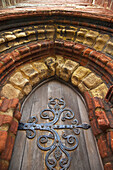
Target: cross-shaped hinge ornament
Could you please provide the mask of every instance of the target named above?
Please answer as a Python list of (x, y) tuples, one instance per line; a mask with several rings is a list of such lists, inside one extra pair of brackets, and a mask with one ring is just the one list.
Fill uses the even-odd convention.
[[(56, 164), (57, 166), (57, 161), (59, 161), (59, 166), (62, 168), (59, 170), (66, 170), (69, 168), (70, 164), (71, 158), (68, 152), (69, 151), (71, 151), (77, 148), (78, 144), (78, 140), (76, 136), (80, 134), (80, 132), (79, 128), (86, 129), (90, 128), (90, 125), (86, 124), (83, 124), (79, 125), (77, 119), (74, 119), (75, 115), (73, 111), (71, 109), (65, 108), (66, 105), (64, 100), (62, 97), (61, 99), (55, 98), (54, 99), (50, 98), (49, 100), (50, 100), (48, 104), (49, 109), (45, 109), (40, 112), (40, 117), (43, 119), (48, 119), (49, 121), (49, 123), (45, 123), (37, 124), (38, 120), (36, 116), (33, 116), (29, 118), (28, 123), (19, 123), (19, 125), (18, 129), (21, 130), (26, 130), (26, 134), (27, 138), (31, 139), (35, 137), (36, 135), (36, 130), (44, 131), (48, 132), (48, 135), (41, 135), (37, 140), (37, 145), (40, 149), (44, 151), (48, 151), (45, 158), (45, 163), (48, 169), (51, 170), (55, 170)], [(68, 135), (65, 134), (65, 132), (62, 136), (63, 139), (67, 141), (67, 143), (69, 146), (64, 145), (61, 140), (60, 136), (59, 136), (57, 131), (62, 129), (73, 130), (74, 134)], [(59, 121), (60, 118), (60, 116), (62, 121), (68, 120), (72, 120), (70, 124), (63, 125), (59, 125), (55, 124)], [(47, 143), (49, 139), (53, 140), (52, 144), (49, 146), (41, 146)], [(61, 156), (65, 154), (65, 158)], [(51, 159), (51, 154), (53, 155)]]

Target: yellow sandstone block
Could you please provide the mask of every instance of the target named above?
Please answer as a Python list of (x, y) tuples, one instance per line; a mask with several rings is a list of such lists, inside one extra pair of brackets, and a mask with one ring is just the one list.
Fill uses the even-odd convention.
[(16, 39), (16, 36), (14, 35), (5, 35), (5, 37), (7, 41), (11, 41)]
[(45, 61), (45, 63), (49, 69), (49, 71), (48, 76), (52, 76), (55, 75), (56, 62), (54, 57), (48, 57)]
[(82, 66), (79, 66), (74, 72), (72, 75), (71, 80), (73, 85), (74, 84), (76, 87), (80, 82), (80, 81), (90, 73), (91, 73), (91, 69), (90, 71), (89, 69)]
[(80, 27), (80, 31), (77, 32), (77, 35), (76, 42), (81, 42), (82, 44), (85, 39), (85, 34), (89, 31), (87, 29), (81, 28)]
[(18, 32), (20, 33), (15, 33), (16, 37), (19, 38), (26, 37), (26, 33), (24, 32)]
[(107, 86), (103, 83), (102, 84), (95, 88), (96, 89), (91, 90), (92, 95), (95, 97), (105, 98), (106, 95), (108, 90)]
[(65, 31), (65, 26), (58, 26), (56, 30), (56, 37), (59, 39), (63, 39)]
[(31, 64), (28, 64), (24, 65), (21, 69), (21, 70), (27, 77), (31, 79), (37, 76), (38, 74), (38, 73), (33, 67)]
[(3, 45), (0, 45), (0, 52), (2, 52), (10, 48), (11, 47), (7, 47), (5, 44), (1, 44)]
[(110, 38), (109, 35), (105, 34), (100, 34), (96, 40), (96, 42), (93, 48), (99, 51), (102, 51), (106, 43), (109, 39)]
[(1, 93), (4, 97), (11, 99), (15, 98), (19, 98), (19, 99), (23, 97), (21, 91), (18, 89), (14, 88), (14, 86), (10, 84), (5, 84), (7, 85), (3, 86)]
[(28, 30), (26, 31), (27, 35), (31, 35), (35, 34), (35, 30)]
[(66, 29), (66, 39), (68, 40), (72, 40), (73, 41), (75, 37), (75, 33), (76, 33), (78, 28), (74, 27), (69, 27), (71, 28)]
[(0, 44), (4, 43), (5, 41), (5, 39), (4, 38), (0, 38)]
[(82, 93), (86, 91), (90, 91), (89, 90), (83, 83), (82, 81), (79, 85), (78, 83), (78, 87), (79, 89)]
[(97, 77), (94, 73), (89, 74), (85, 79), (84, 77), (83, 81), (84, 85), (89, 89), (91, 89), (96, 88), (99, 84), (103, 83), (102, 82), (101, 78)]
[(76, 68), (80, 65), (78, 63), (71, 60), (66, 60), (65, 64), (63, 65), (60, 71), (60, 77), (66, 81), (69, 81), (69, 79), (74, 71), (76, 69), (78, 69)]
[(56, 55), (56, 59), (57, 57), (56, 62), (56, 74), (59, 78), (61, 70), (61, 69), (64, 64), (64, 58), (60, 55)]
[(93, 44), (94, 44), (96, 39), (99, 34), (99, 32), (93, 31), (91, 30), (87, 33), (86, 33), (84, 42), (83, 43), (89, 46), (93, 46)]
[(11, 75), (10, 82), (15, 85), (20, 87), (21, 88), (22, 88), (29, 83), (29, 80), (24, 77), (23, 76), (21, 72), (16, 72), (12, 77)]
[(34, 62), (33, 65), (35, 68), (37, 70), (39, 79), (41, 79), (41, 80), (47, 77), (48, 73), (48, 67), (44, 64), (46, 63), (38, 62)]
[(105, 48), (104, 52), (109, 54), (112, 55), (113, 55), (113, 42), (111, 41), (110, 40), (107, 44), (106, 48)]
[(17, 30), (13, 30), (13, 34), (14, 33), (22, 32), (22, 29), (15, 29)]
[(31, 92), (32, 88), (32, 85), (28, 84), (30, 85), (26, 85), (23, 90), (26, 95), (27, 95)]
[(45, 30), (43, 29), (39, 29), (37, 30), (38, 34), (38, 39), (40, 40), (45, 39)]

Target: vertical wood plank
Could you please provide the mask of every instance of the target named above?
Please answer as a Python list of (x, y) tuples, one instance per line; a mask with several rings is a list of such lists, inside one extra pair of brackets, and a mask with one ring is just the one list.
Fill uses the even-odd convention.
[[(45, 169), (44, 155), (44, 151), (41, 151), (37, 146), (37, 140), (40, 135), (43, 135), (40, 133), (44, 133), (40, 131), (37, 131), (36, 134), (37, 134), (36, 137), (30, 140), (28, 138), (26, 141), (26, 146), (25, 148), (23, 161), (22, 166), (22, 170), (26, 170), (25, 169), (29, 170), (33, 169), (35, 170), (39, 168), (40, 166), (42, 170)], [(34, 101), (31, 101), (31, 102), (33, 106), (31, 111), (31, 115), (29, 116), (37, 116), (38, 120), (38, 123), (44, 123), (44, 120), (40, 118), (40, 111), (46, 108), (44, 107), (47, 107), (48, 97), (47, 98), (48, 94), (47, 96), (48, 87), (47, 84), (42, 85), (39, 89), (37, 89), (34, 93)]]
[[(24, 151), (26, 143), (26, 132), (18, 131), (17, 134), (14, 147), (12, 155), (12, 158), (10, 162), (9, 170), (20, 170), (23, 157), (24, 153)], [(34, 97), (32, 94), (31, 96), (27, 101), (27, 105), (24, 105), (22, 116), (21, 120), (22, 122), (26, 122), (26, 119), (27, 121), (30, 115), (30, 112), (32, 108), (32, 106), (31, 99), (32, 101)]]

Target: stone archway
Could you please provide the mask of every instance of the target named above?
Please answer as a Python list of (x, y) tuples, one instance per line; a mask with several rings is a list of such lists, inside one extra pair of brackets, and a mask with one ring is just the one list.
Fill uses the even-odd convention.
[[(40, 82), (52, 76), (57, 76), (75, 86), (80, 90), (85, 99), (89, 109), (88, 114), (90, 122), (92, 127), (93, 133), (96, 138), (98, 146), (105, 170), (113, 169), (112, 157), (113, 153), (113, 134), (112, 130), (113, 126), (113, 110), (109, 99), (106, 103), (105, 96), (108, 89), (113, 83), (113, 64), (112, 57), (113, 53), (112, 32), (112, 16), (100, 14), (96, 15), (92, 13), (73, 11), (53, 11), (55, 10), (48, 11), (47, 9), (40, 11), (36, 10), (30, 11), (31, 10), (23, 11), (16, 11), (12, 15), (12, 11), (9, 11), (7, 16), (2, 10), (0, 20), (1, 25), (0, 30), (0, 53), (0, 95), (1, 95), (0, 104), (0, 168), (4, 170), (8, 169), (9, 162), (11, 158), (11, 155), (18, 126), (18, 122), (21, 118), (20, 109), (20, 104), (33, 88)], [(112, 91), (110, 89), (111, 95)]]
[[(103, 158), (112, 154), (109, 147), (108, 147), (111, 143), (108, 142), (103, 132), (108, 129), (107, 137), (112, 133), (108, 130), (112, 126), (111, 122), (110, 115), (106, 115), (106, 104), (108, 108), (109, 106), (103, 99), (107, 92), (107, 88), (101, 78), (97, 76), (89, 69), (79, 65), (79, 63), (69, 59), (64, 58), (58, 55), (55, 57), (48, 57), (24, 64), (16, 69), (11, 76), (7, 79), (7, 83), (2, 87), (1, 93), (5, 98), (2, 99), (1, 109), (5, 104), (5, 110), (1, 113), (4, 115), (2, 124), (1, 131), (5, 130), (5, 133), (3, 133), (4, 138), (2, 138), (2, 144), (1, 148), (5, 148), (1, 155), (2, 163), (8, 166), (8, 162), (4, 159), (10, 160), (14, 142), (14, 140), (18, 125), (18, 121), (20, 118), (20, 114), (18, 111), (14, 112), (14, 111), (17, 106), (19, 100), (21, 101), (27, 94), (29, 94), (33, 87), (38, 83), (49, 77), (57, 76), (67, 82), (67, 81), (71, 83), (75, 86), (77, 86), (86, 99), (89, 111), (89, 119), (92, 126), (93, 133), (96, 137), (101, 157)], [(103, 152), (103, 146), (109, 148)], [(12, 140), (12, 147), (8, 148)], [(10, 155), (6, 156), (10, 149)], [(10, 137), (7, 140), (7, 134)], [(7, 147), (4, 147), (6, 143)], [(18, 99), (13, 99), (17, 97)], [(6, 98), (10, 99), (4, 99)]]

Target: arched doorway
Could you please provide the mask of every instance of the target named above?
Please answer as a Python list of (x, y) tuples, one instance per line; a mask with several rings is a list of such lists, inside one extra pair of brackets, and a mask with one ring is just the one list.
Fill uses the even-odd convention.
[[(60, 129), (56, 128), (56, 132), (59, 134), (60, 140), (64, 146), (74, 148), (75, 145), (75, 149), (66, 150), (66, 154), (63, 150), (55, 149), (59, 147), (51, 149), (45, 151), (39, 147), (39, 143), (41, 140), (40, 136), (42, 135), (49, 136), (47, 140), (46, 136), (42, 141), (42, 147), (47, 148), (53, 144), (54, 140), (51, 135), (52, 133), (48, 131), (40, 130), (36, 130), (36, 136), (32, 139), (27, 139), (25, 131), (18, 131), (12, 157), (10, 164), (9, 170), (33, 170), (58, 169), (67, 170), (65, 169), (73, 170), (77, 169), (78, 170), (95, 170), (95, 169), (99, 170), (103, 169), (94, 138), (91, 129), (85, 130), (80, 128), (80, 135), (76, 135), (76, 138), (69, 138), (69, 143), (66, 137), (70, 135), (75, 136), (76, 132), (73, 131), (73, 129), (63, 128)], [(38, 120), (38, 124), (48, 123), (53, 121), (53, 113), (47, 110), (45, 116), (46, 118), (49, 114), (50, 119), (45, 119), (40, 116), (41, 111), (48, 108), (48, 104), (51, 100), (50, 98), (54, 99), (55, 97), (58, 102), (59, 100), (61, 105), (59, 109), (60, 110), (63, 104), (61, 101), (63, 100), (66, 104), (65, 109), (69, 109), (64, 111), (55, 125), (60, 126), (58, 127), (63, 127), (67, 125), (72, 125), (72, 120), (77, 119), (79, 124), (87, 123), (89, 124), (88, 116), (84, 100), (82, 98), (78, 92), (72, 88), (57, 80), (51, 80), (42, 85), (37, 87), (27, 98), (23, 104), (22, 109), (22, 115), (21, 122), (26, 123), (29, 119), (29, 117), (33, 116), (37, 116)], [(65, 118), (68, 110), (71, 110), (71, 116), (69, 113), (67, 116), (70, 119), (65, 119), (65, 121), (61, 118)], [(77, 139), (78, 139), (79, 144), (77, 148), (76, 147), (77, 143)], [(49, 162), (50, 168), (47, 168), (47, 166)], [(36, 140), (40, 138), (39, 142)], [(48, 158), (47, 156), (48, 152), (49, 154)], [(52, 104), (54, 105), (54, 101)], [(72, 116), (73, 114), (74, 112), (74, 116)], [(74, 141), (73, 143), (73, 139), (75, 139)], [(70, 158), (70, 163), (69, 161)]]

